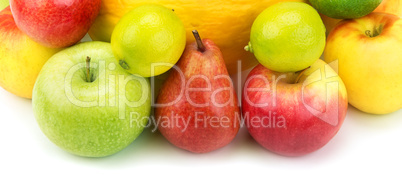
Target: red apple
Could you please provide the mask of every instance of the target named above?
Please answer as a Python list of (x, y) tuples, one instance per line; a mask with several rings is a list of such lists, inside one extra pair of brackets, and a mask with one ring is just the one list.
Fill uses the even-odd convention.
[[(382, 3), (372, 12), (379, 12), (392, 14), (396, 15), (400, 17), (402, 16), (402, 0), (383, 0)], [(320, 14), (321, 17), (325, 25), (327, 30), (327, 35), (334, 27), (335, 29), (336, 24), (340, 22), (342, 20), (340, 19), (334, 19), (329, 17), (322, 14)]]
[(37, 77), (43, 66), (49, 58), (59, 51), (60, 49), (49, 48), (41, 45), (31, 39), (21, 31), (17, 27), (15, 23), (9, 6), (3, 10), (0, 13), (0, 86), (6, 90), (18, 96), (31, 99), (32, 95), (32, 91)]
[(21, 30), (29, 36), (33, 40), (46, 46), (54, 48), (60, 48), (70, 46), (80, 41), (88, 31), (100, 11), (101, 4), (101, 0), (39, 0), (41, 1), (33, 0), (10, 0), (10, 4), (13, 16), (18, 27)]
[(342, 81), (332, 68), (324, 62), (319, 60), (310, 67), (302, 72), (288, 73), (281, 73), (272, 71), (260, 65), (254, 68), (247, 77), (243, 92), (242, 101), (242, 109), (244, 120), (250, 134), (260, 145), (273, 152), (287, 156), (300, 156), (310, 153), (319, 149), (329, 142), (339, 130), (344, 120), (348, 104), (346, 89)]

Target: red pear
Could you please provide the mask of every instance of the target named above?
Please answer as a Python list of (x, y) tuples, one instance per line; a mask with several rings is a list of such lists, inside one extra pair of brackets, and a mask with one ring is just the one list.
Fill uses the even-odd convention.
[(197, 41), (187, 46), (183, 55), (180, 60), (176, 65), (162, 87), (158, 97), (155, 112), (155, 121), (161, 133), (169, 142), (178, 147), (196, 153), (206, 153), (224, 147), (232, 141), (238, 132), (240, 125), (240, 113), (236, 94), (220, 50), (211, 40), (207, 39), (201, 40), (197, 31), (192, 31)]

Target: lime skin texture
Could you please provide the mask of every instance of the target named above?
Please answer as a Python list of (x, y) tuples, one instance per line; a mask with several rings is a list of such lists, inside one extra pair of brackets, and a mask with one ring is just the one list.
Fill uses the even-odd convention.
[(139, 76), (148, 77), (159, 75), (167, 71), (177, 63), (183, 52), (186, 44), (186, 36), (184, 24), (174, 12), (173, 10), (159, 5), (147, 4), (134, 9), (121, 18), (121, 19), (116, 26), (112, 34), (111, 43), (113, 52), (119, 61), (121, 66), (131, 73)]
[(324, 50), (326, 41), (325, 27), (317, 11), (312, 7), (306, 3), (292, 2), (282, 2), (269, 7), (258, 16), (252, 25), (249, 45), (244, 48), (247, 50), (253, 52), (258, 61), (267, 68), (279, 72), (291, 72), (300, 71), (309, 67), (321, 56)]
[(373, 11), (381, 4), (382, 0), (309, 0), (313, 7), (319, 12), (329, 17), (337, 19), (354, 19), (362, 17), (372, 12)]

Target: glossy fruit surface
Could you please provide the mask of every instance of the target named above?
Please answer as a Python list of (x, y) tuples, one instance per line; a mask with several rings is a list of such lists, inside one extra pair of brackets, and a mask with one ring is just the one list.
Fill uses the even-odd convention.
[(170, 0), (102, 0), (102, 7), (99, 15), (89, 32), (89, 34), (93, 40), (97, 40), (110, 42), (111, 36), (114, 28), (118, 21), (128, 12), (134, 8), (144, 4), (153, 3), (162, 5), (170, 9), (174, 9), (179, 18), (183, 21), (186, 29), (187, 39), (187, 44), (195, 41), (191, 33), (192, 30), (197, 30), (206, 38), (212, 39), (218, 46), (221, 50), (227, 67), (230, 74), (237, 72), (237, 61), (241, 61), (242, 70), (245, 70), (256, 65), (257, 61), (254, 56), (243, 49), (249, 40), (251, 26), (256, 17), (266, 8), (278, 2), (289, 1), (307, 2), (307, 0), (262, 0), (258, 1), (252, 0), (238, 0), (234, 1), (220, 0), (188, 0), (184, 1)]
[(196, 153), (206, 153), (223, 147), (230, 143), (236, 135), (240, 127), (240, 112), (236, 94), (233, 87), (233, 84), (228, 73), (219, 48), (210, 40), (205, 38), (202, 42), (206, 51), (201, 51), (195, 42), (187, 46), (182, 58), (178, 63), (177, 68), (172, 69), (171, 73), (164, 84), (157, 99), (157, 105), (155, 111), (156, 120), (159, 121), (158, 129), (169, 142), (178, 147)]
[(373, 11), (376, 12), (380, 12), (393, 14), (401, 17), (402, 15), (402, 0), (383, 0), (381, 4)]
[(341, 19), (350, 19), (359, 18), (364, 16), (368, 14), (378, 7), (382, 1), (383, 0), (309, 0), (313, 7), (315, 8), (321, 13), (332, 18)]
[[(131, 144), (142, 132), (148, 120), (151, 108), (151, 92), (149, 83), (147, 79), (131, 75), (120, 67), (112, 52), (110, 44), (103, 42), (86, 42), (61, 51), (52, 57), (45, 65), (38, 78), (34, 88), (32, 103), (35, 117), (43, 133), (55, 144), (61, 148), (73, 154), (86, 157), (102, 157), (114, 154)], [(90, 57), (88, 66), (85, 60)], [(87, 66), (90, 69), (87, 76)]]
[(348, 104), (347, 94), (346, 89), (341, 79), (331, 67), (321, 60), (317, 60), (310, 68), (302, 72), (281, 73), (272, 71), (260, 65), (256, 66), (250, 73), (247, 78), (244, 88), (242, 98), (242, 109), (245, 125), (251, 135), (260, 145), (269, 150), (278, 154), (288, 156), (301, 156), (315, 151), (321, 148), (331, 140), (341, 127), (346, 115)]
[(328, 41), (324, 53), (324, 57), (327, 62), (338, 61), (339, 65), (338, 71), (340, 76), (344, 82), (348, 91), (349, 103), (358, 109), (365, 112), (373, 114), (386, 114), (394, 112), (402, 108), (402, 65), (401, 61), (402, 57), (402, 37), (401, 33), (402, 27), (402, 19), (394, 15), (382, 13), (372, 13), (364, 17), (353, 20), (343, 20), (332, 30), (328, 37)]
[(32, 91), (37, 77), (43, 66), (50, 57), (60, 50), (59, 49), (47, 48), (37, 43), (31, 39), (21, 31), (17, 27), (15, 23), (9, 7), (0, 12), (0, 86), (1, 86), (8, 91), (18, 96), (30, 99), (32, 96)]
[(62, 48), (70, 46), (80, 41), (85, 35), (87, 33), (99, 12), (101, 7), (101, 0), (62, 0), (64, 1), (56, 0), (10, 0), (10, 4), (14, 19), (19, 29), (29, 36), (32, 39), (45, 46), (55, 48)]
[(145, 77), (157, 76), (167, 71), (178, 61), (184, 50), (186, 43), (186, 35), (183, 23), (171, 9), (158, 5), (145, 5), (136, 8), (131, 11), (122, 18), (116, 26), (112, 35), (111, 43), (114, 54), (121, 64), (128, 72)]
[(282, 2), (269, 7), (260, 14), (254, 22), (251, 29), (250, 44), (245, 48), (254, 53), (259, 62), (264, 66), (272, 70), (280, 72), (286, 72), (299, 71), (308, 67), (316, 61), (321, 55), (325, 46), (325, 27), (319, 15), (314, 8), (307, 4), (296, 2)]
[[(402, 17), (402, 0), (383, 0), (382, 3), (373, 11), (376, 12), (387, 13), (399, 16), (400, 17)], [(322, 14), (321, 13), (322, 19), (323, 21), (326, 26), (327, 30), (327, 35), (336, 25), (336, 24), (340, 22), (342, 20), (340, 19), (334, 19), (329, 17)]]

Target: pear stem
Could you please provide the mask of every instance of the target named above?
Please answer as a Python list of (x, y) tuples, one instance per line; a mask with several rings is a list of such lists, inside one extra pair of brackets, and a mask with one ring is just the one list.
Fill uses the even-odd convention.
[(299, 81), (304, 72), (310, 68), (312, 67), (309, 67), (301, 71), (300, 72), (296, 79), (295, 80), (295, 84), (299, 83)]
[(91, 82), (90, 71), (90, 64), (91, 58), (88, 56), (87, 55), (86, 62), (86, 80), (87, 82)]
[(192, 32), (195, 38), (198, 48), (199, 51), (201, 52), (205, 52), (206, 49), (197, 30), (193, 30)]

